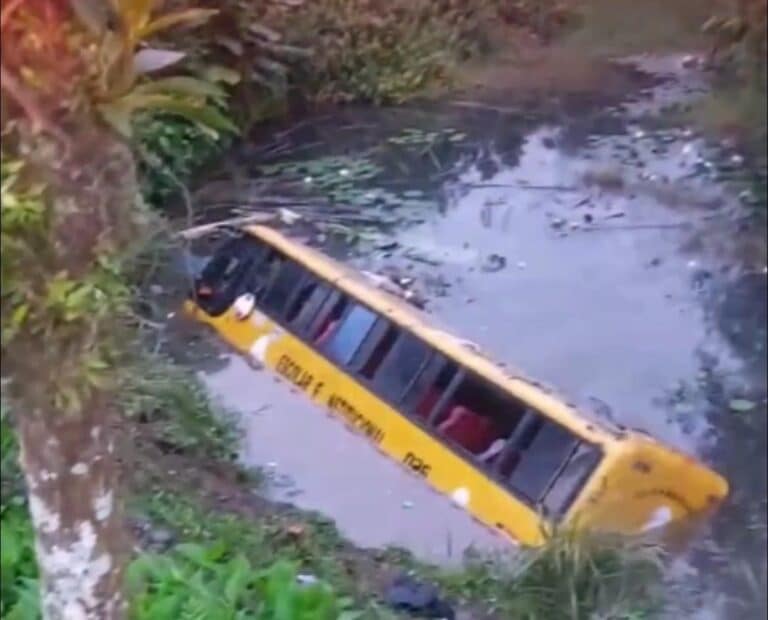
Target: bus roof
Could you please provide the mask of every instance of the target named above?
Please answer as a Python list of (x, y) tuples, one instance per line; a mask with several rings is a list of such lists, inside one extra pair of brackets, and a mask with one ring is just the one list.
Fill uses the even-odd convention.
[(477, 345), (430, 324), (425, 314), (396, 296), (376, 287), (359, 272), (269, 227), (256, 225), (244, 228), (247, 232), (283, 252), (323, 278), (394, 322), (406, 328), (433, 347), (555, 421), (566, 426), (586, 440), (600, 444), (609, 439), (616, 439), (618, 430), (611, 429), (604, 421), (596, 419), (592, 413), (569, 404), (552, 389), (525, 377), (519, 372), (503, 366), (487, 357)]

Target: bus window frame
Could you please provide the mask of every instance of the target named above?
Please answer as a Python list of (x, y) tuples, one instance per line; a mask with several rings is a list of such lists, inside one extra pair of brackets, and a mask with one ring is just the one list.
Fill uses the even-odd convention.
[[(330, 293), (331, 287), (322, 279), (305, 267), (301, 266), (304, 272), (294, 291), (287, 301), (283, 318), (285, 324), (291, 327), (295, 331), (297, 336), (302, 337), (306, 325), (311, 319), (312, 315), (316, 313), (325, 301)], [(298, 310), (293, 318), (289, 318), (288, 314), (293, 308), (305, 287), (314, 285), (314, 287)], [(315, 313), (308, 312), (315, 305)], [(319, 292), (319, 299), (314, 296)]]
[[(520, 459), (514, 468), (508, 475), (501, 478), (506, 488), (518, 496), (525, 498), (530, 505), (540, 508), (543, 500), (554, 482), (570, 460), (578, 446), (583, 440), (565, 427), (542, 415), (535, 412), (532, 412), (544, 422), (537, 430), (532, 438), (530, 443), (524, 450), (520, 451)], [(545, 429), (547, 424), (559, 429), (569, 435), (572, 442), (566, 454), (561, 460), (557, 466), (550, 475), (545, 484), (541, 485), (541, 489), (536, 497), (532, 497), (527, 493), (513, 485), (512, 478), (519, 472), (520, 466), (539, 436)]]
[[(427, 372), (431, 374), (427, 378), (427, 388), (431, 387), (437, 380), (445, 365), (449, 363), (454, 363), (442, 353), (428, 345), (429, 352), (411, 381), (407, 384), (405, 388), (398, 398), (398, 407), (403, 407), (408, 406), (410, 410), (420, 402), (418, 398), (408, 404), (406, 401)], [(413, 411), (408, 411), (404, 414), (408, 417), (417, 417)], [(435, 362), (436, 358), (442, 358), (442, 365), (438, 366), (441, 360)], [(425, 397), (425, 393), (421, 392), (421, 398)]]
[(373, 378), (369, 379), (361, 373), (370, 360), (372, 356), (390, 328), (399, 329), (393, 322), (377, 313), (373, 313), (378, 317), (368, 332), (355, 353), (349, 365), (349, 369), (354, 373), (355, 377), (368, 386), (373, 386), (376, 376), (381, 368), (389, 353), (394, 349), (394, 345), (381, 361), (374, 372)]
[[(289, 257), (285, 256), (282, 252), (277, 252), (278, 260), (282, 260), (277, 271), (258, 297), (258, 306), (263, 312), (281, 323), (287, 323), (286, 314), (290, 304), (301, 290), (301, 282), (304, 280), (307, 270), (304, 266)], [(285, 297), (280, 305), (269, 308), (265, 306), (266, 302), (273, 293), (277, 284), (285, 277), (292, 275), (286, 271), (290, 270), (296, 270), (298, 285), (294, 284)]]
[[(570, 509), (581, 491), (600, 465), (604, 457), (604, 452), (600, 446), (578, 439), (568, 457), (549, 482), (539, 501), (543, 513), (548, 519), (558, 520), (562, 519)], [(547, 504), (548, 497), (560, 478), (564, 475), (573, 462), (582, 446), (586, 446), (589, 450), (587, 456), (590, 460), (586, 468), (575, 480), (571, 487), (567, 492), (564, 499), (554, 512)]]
[[(543, 501), (558, 478), (565, 471), (580, 442), (590, 446), (597, 454), (592, 464), (569, 493), (568, 500), (554, 518), (564, 518), (602, 462), (605, 453), (598, 444), (591, 443), (569, 429), (506, 391), (481, 375), (464, 367), (461, 362), (447, 355), (421, 338), (407, 327), (392, 320), (355, 297), (337, 287), (335, 283), (321, 276), (286, 253), (260, 239), (252, 237), (263, 251), (256, 258), (258, 262), (249, 266), (248, 272), (261, 266), (270, 251), (274, 251), (283, 261), (292, 263), (304, 272), (279, 314), (263, 308), (261, 298), (257, 304), (260, 310), (333, 365), (389, 406), (400, 415), (426, 432), (443, 447), (449, 450), (494, 483), (499, 485), (517, 501), (535, 510), (540, 504), (509, 484), (508, 476), (503, 476), (499, 470), (503, 455), (514, 448), (515, 435), (523, 427), (527, 417), (560, 427), (574, 439), (574, 447), (550, 479), (539, 499)], [(463, 381), (467, 376), (479, 381), (491, 389), (498, 390), (511, 400), (517, 400), (526, 410), (499, 455), (490, 466), (478, 460), (474, 454), (442, 436), (437, 429), (437, 424), (447, 405), (453, 397)], [(386, 327), (389, 323), (399, 330), (398, 339), (389, 352), (394, 351), (402, 334), (406, 333), (425, 347), (427, 353), (412, 381), (394, 398), (380, 392), (375, 385), (376, 372), (371, 380), (365, 379), (355, 370), (364, 366), (368, 359), (356, 360), (358, 353), (380, 323), (384, 325), (382, 334), (386, 332)], [(345, 306), (338, 320), (338, 329), (356, 305), (374, 315), (376, 319), (359, 343), (347, 364), (337, 361), (315, 343), (313, 335), (341, 299), (345, 301)], [(430, 380), (435, 381), (447, 364), (454, 364), (456, 370), (447, 387), (425, 419), (420, 418), (411, 411), (406, 411), (400, 407), (437, 356), (443, 359), (443, 363)], [(317, 313), (302, 325), (286, 322), (285, 312), (301, 289), (307, 277), (314, 279), (328, 291), (317, 305)], [(369, 354), (373, 352), (377, 343), (375, 339)], [(527, 450), (523, 450), (520, 457), (521, 462)], [(548, 520), (554, 517), (543, 515)]]
[(464, 379), (467, 375), (468, 371), (458, 362), (454, 361), (456, 365), (457, 369), (450, 381), (444, 392), (437, 401), (427, 416), (427, 424), (429, 428), (434, 430), (435, 435), (439, 437), (439, 433), (437, 430), (438, 422), (445, 412), (447, 405), (453, 397)]
[[(320, 306), (314, 319), (308, 322), (305, 328), (305, 334), (301, 339), (316, 352), (330, 360), (317, 345), (315, 341), (318, 335), (317, 332), (319, 328), (326, 320), (337, 304), (343, 300), (348, 307), (352, 297), (341, 291), (329, 282), (330, 291)], [(347, 309), (346, 306), (342, 312), (342, 318)]]
[[(350, 371), (349, 374), (353, 376), (351, 365), (358, 351), (370, 334), (381, 317), (380, 314), (365, 304), (359, 302), (348, 295), (347, 303), (334, 329), (329, 335), (327, 339), (318, 349), (327, 359), (345, 370)], [(362, 337), (358, 342), (353, 351), (349, 352), (346, 356), (346, 361), (337, 359), (328, 352), (330, 346), (338, 335), (340, 331), (344, 326), (350, 315), (355, 309), (362, 309), (374, 318), (373, 322), (368, 327)]]
[[(359, 380), (379, 398), (392, 406), (402, 415), (409, 419), (414, 419), (413, 414), (400, 410), (400, 405), (406, 392), (412, 385), (430, 359), (435, 353), (434, 348), (411, 332), (387, 318), (379, 315), (379, 320), (384, 324), (368, 352), (368, 357), (361, 360), (355, 376)], [(380, 374), (385, 368), (390, 369), (389, 364), (394, 363), (389, 357), (396, 355), (404, 346), (408, 345), (407, 339), (414, 341), (425, 351), (420, 363), (416, 370), (415, 377), (405, 382), (396, 390), (389, 390), (387, 394), (385, 388), (381, 382), (384, 378)], [(385, 336), (391, 326), (397, 331), (395, 341), (382, 360), (371, 378), (364, 377), (360, 374), (378, 345)], [(372, 331), (368, 336), (372, 336)]]

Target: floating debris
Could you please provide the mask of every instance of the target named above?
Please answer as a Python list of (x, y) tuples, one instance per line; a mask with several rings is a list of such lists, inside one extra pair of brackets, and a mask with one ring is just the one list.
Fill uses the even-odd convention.
[(737, 413), (746, 413), (751, 411), (755, 409), (756, 403), (750, 400), (746, 399), (732, 399), (728, 404), (730, 410)]
[(395, 578), (385, 594), (384, 600), (394, 611), (407, 613), (411, 615), (423, 618), (441, 618), (445, 620), (454, 620), (456, 616), (454, 611), (448, 603), (440, 599), (438, 591), (435, 586), (417, 581), (412, 577), (406, 574), (402, 574)]
[(313, 585), (318, 583), (318, 579), (315, 575), (309, 574), (305, 574), (301, 573), (296, 576), (296, 580), (298, 584), (305, 586)]
[(290, 226), (294, 224), (302, 218), (301, 214), (286, 208), (279, 208), (278, 213), (280, 221), (284, 224)]
[(497, 272), (503, 269), (507, 264), (507, 259), (503, 256), (499, 254), (491, 253), (487, 258), (483, 265), (481, 266), (481, 270), (487, 273), (492, 273)]
[(565, 219), (561, 218), (555, 218), (550, 222), (550, 226), (554, 229), (558, 230), (562, 228), (566, 225), (567, 221)]

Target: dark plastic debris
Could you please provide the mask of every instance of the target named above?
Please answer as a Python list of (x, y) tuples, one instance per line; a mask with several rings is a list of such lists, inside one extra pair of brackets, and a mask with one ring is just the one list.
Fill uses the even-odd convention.
[(385, 597), (386, 603), (395, 611), (407, 613), (415, 617), (430, 618), (441, 618), (447, 620), (455, 620), (455, 612), (448, 603), (440, 599), (437, 589), (429, 584), (421, 583), (407, 575), (399, 575), (393, 582), (387, 591)]

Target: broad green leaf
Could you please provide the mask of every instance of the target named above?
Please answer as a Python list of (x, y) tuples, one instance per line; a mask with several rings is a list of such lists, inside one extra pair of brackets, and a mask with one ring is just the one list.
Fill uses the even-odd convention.
[(215, 83), (221, 82), (230, 85), (235, 85), (241, 81), (241, 77), (240, 73), (230, 68), (218, 65), (211, 65), (202, 69), (201, 76), (207, 81)]
[(233, 122), (220, 112), (211, 106), (201, 106), (177, 100), (171, 100), (164, 104), (155, 106), (160, 111), (177, 115), (182, 117), (201, 126), (201, 128), (230, 133), (238, 133), (239, 131), (237, 127)]
[(3, 615), (3, 620), (39, 620), (40, 616), (40, 599), (39, 586), (37, 580), (33, 579), (25, 579), (20, 588), (20, 593), (17, 602), (8, 612)]
[(11, 325), (16, 328), (20, 327), (24, 322), (29, 313), (30, 308), (28, 304), (25, 303), (18, 306), (14, 309), (11, 319)]
[(138, 30), (137, 34), (140, 39), (146, 39), (156, 34), (161, 31), (177, 25), (198, 25), (206, 21), (219, 12), (214, 9), (201, 9), (197, 8), (178, 11), (166, 14), (151, 21), (143, 27)]
[(183, 591), (177, 591), (172, 594), (169, 593), (164, 596), (156, 596), (148, 608), (145, 617), (152, 620), (178, 620), (180, 611), (183, 603), (184, 597)]
[(131, 107), (120, 101), (116, 101), (108, 104), (99, 105), (98, 109), (104, 121), (114, 129), (118, 133), (126, 138), (132, 137), (132, 123), (133, 111)]
[(251, 571), (251, 567), (245, 556), (239, 555), (233, 559), (227, 567), (230, 572), (224, 587), (224, 595), (228, 602), (235, 605), (244, 591), (248, 583)]
[(208, 97), (222, 99), (226, 97), (226, 92), (222, 88), (211, 82), (200, 79), (184, 76), (171, 77), (158, 79), (137, 86), (133, 89), (133, 93), (150, 94), (179, 94), (200, 97)]

